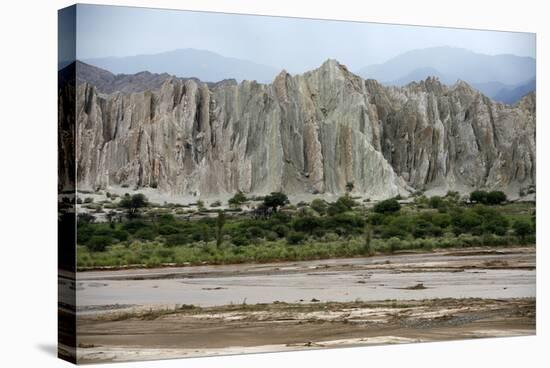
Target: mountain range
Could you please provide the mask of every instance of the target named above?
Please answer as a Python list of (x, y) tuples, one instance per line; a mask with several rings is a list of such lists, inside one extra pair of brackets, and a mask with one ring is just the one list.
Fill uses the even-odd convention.
[[(353, 192), (372, 198), (386, 198), (421, 190), (469, 192), (477, 188), (499, 189), (516, 198), (521, 189), (535, 186), (536, 170), (535, 131), (536, 114), (535, 93), (529, 93), (513, 106), (496, 103), (463, 81), (448, 86), (433, 77), (401, 87), (387, 87), (372, 79), (365, 80), (335, 60), (327, 60), (320, 67), (297, 76), (281, 71), (270, 84), (253, 81), (210, 83), (153, 73), (119, 76), (83, 63), (72, 65), (77, 77), (75, 114), (60, 114), (60, 125), (66, 119), (76, 119), (77, 185), (83, 189), (122, 187), (150, 188), (173, 195), (190, 195), (217, 197), (241, 191), (260, 195), (281, 190), (289, 195), (345, 193), (348, 182), (354, 183)], [(70, 106), (74, 101), (74, 85), (59, 90), (60, 106)], [(60, 152), (71, 152), (61, 147)]]
[[(356, 73), (366, 79), (376, 79), (385, 85), (404, 86), (411, 82), (424, 80), (429, 77), (438, 77), (443, 84), (452, 85), (458, 80), (463, 80), (496, 101), (511, 104), (515, 103), (524, 95), (536, 89), (536, 63), (534, 58), (511, 55), (486, 55), (459, 48), (447, 47), (434, 47), (409, 51), (389, 60), (385, 63), (367, 66), (359, 69)], [(87, 59), (82, 61), (117, 74), (135, 75), (139, 78), (150, 78), (144, 72), (173, 75), (182, 78), (196, 78), (202, 81), (215, 83), (226, 79), (245, 80), (254, 80), (264, 83), (271, 83), (279, 71), (275, 68), (248, 60), (226, 57), (210, 51), (191, 49), (180, 49), (158, 54)]]
[(145, 71), (153, 73), (164, 73), (185, 78), (191, 77), (210, 82), (215, 82), (227, 79), (235, 79), (240, 81), (246, 79), (256, 80), (262, 82), (271, 82), (278, 71), (274, 68), (247, 60), (226, 57), (210, 51), (193, 49), (188, 49), (175, 50), (156, 54), (121, 57), (94, 58), (81, 60), (87, 63), (109, 71), (115, 74), (133, 74)]
[(500, 102), (513, 103), (517, 101), (524, 95), (535, 90), (536, 63), (534, 58), (511, 55), (487, 55), (473, 52), (462, 48), (444, 47), (435, 47), (409, 51), (389, 60), (382, 64), (371, 65), (358, 70), (358, 74), (363, 77), (375, 79), (386, 85), (403, 86), (411, 82), (422, 80), (430, 76), (436, 76), (445, 84), (451, 85), (458, 80), (463, 80), (493, 99)]

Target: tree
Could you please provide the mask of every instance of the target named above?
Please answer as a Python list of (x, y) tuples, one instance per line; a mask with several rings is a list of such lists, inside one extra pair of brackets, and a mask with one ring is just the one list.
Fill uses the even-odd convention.
[(487, 194), (489, 194), (485, 191), (477, 190), (470, 193), (470, 201), (476, 203), (486, 203), (487, 201)]
[(325, 214), (328, 206), (326, 202), (322, 199), (317, 198), (312, 201), (310, 205), (311, 208), (321, 215)]
[(477, 190), (470, 194), (470, 201), (475, 203), (479, 203), (491, 205), (496, 205), (505, 202), (507, 198), (504, 192), (500, 191), (493, 191), (489, 192)]
[(524, 242), (526, 237), (526, 236), (532, 234), (533, 232), (533, 228), (530, 223), (526, 220), (518, 220), (514, 222), (513, 227), (515, 234), (520, 237)]
[(264, 202), (263, 202), (266, 207), (271, 208), (272, 208), (275, 213), (279, 207), (289, 203), (288, 197), (283, 193), (279, 192), (272, 192), (272, 193), (266, 196), (265, 195)]
[(138, 193), (131, 196), (127, 194), (122, 198), (119, 204), (120, 207), (126, 209), (128, 218), (134, 218), (139, 216), (140, 209), (148, 205), (148, 199), (142, 193)]
[(292, 226), (296, 231), (312, 234), (315, 229), (321, 227), (322, 223), (319, 217), (311, 216), (301, 216), (294, 219)]
[(233, 197), (228, 200), (228, 203), (230, 207), (236, 207), (243, 203), (247, 201), (247, 199), (245, 195), (240, 191), (238, 191)]
[(500, 204), (506, 201), (507, 200), (507, 196), (501, 191), (492, 191), (488, 193), (486, 198), (487, 204), (494, 205)]
[(438, 196), (434, 196), (429, 198), (429, 203), (431, 208), (438, 209), (442, 207), (445, 203), (442, 197)]
[(378, 213), (384, 213), (382, 214), (390, 213), (394, 213), (399, 211), (401, 207), (399, 203), (396, 199), (388, 199), (377, 203), (374, 207), (374, 211)]
[(216, 244), (217, 248), (220, 248), (222, 244), (223, 240), (223, 229), (225, 222), (225, 215), (223, 211), (219, 211), (216, 223)]
[(348, 193), (353, 191), (354, 187), (354, 183), (352, 182), (347, 182), (346, 185), (346, 190)]
[(304, 234), (300, 232), (291, 231), (288, 235), (287, 233), (287, 240), (288, 244), (298, 244), (302, 243), (305, 239), (305, 234)]
[(101, 252), (105, 251), (106, 247), (112, 244), (112, 238), (108, 236), (100, 235), (98, 236), (92, 236), (86, 245), (89, 250), (93, 252)]

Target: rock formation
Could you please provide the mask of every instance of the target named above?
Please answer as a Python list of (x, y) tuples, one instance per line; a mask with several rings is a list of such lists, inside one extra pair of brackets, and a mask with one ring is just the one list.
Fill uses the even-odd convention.
[(535, 94), (527, 95), (515, 106), (495, 103), (463, 82), (447, 87), (434, 78), (402, 87), (385, 87), (373, 80), (365, 80), (353, 74), (335, 60), (329, 60), (317, 69), (295, 77), (282, 71), (271, 84), (261, 84), (254, 81), (225, 81), (214, 84), (206, 84), (194, 79), (183, 79), (167, 76), (159, 84), (160, 75), (139, 76), (139, 85), (123, 86), (114, 92), (110, 80), (120, 84), (122, 80), (101, 74), (102, 85), (96, 86), (77, 70), (77, 183), (80, 188), (93, 189), (115, 186), (150, 187), (175, 195), (193, 194), (212, 197), (239, 191), (258, 194), (280, 191), (290, 194), (322, 193), (339, 194), (345, 192), (347, 182), (354, 183), (354, 192), (373, 198), (385, 198), (419, 189), (459, 190), (465, 192), (478, 188), (502, 189), (515, 196), (520, 188), (535, 184)]

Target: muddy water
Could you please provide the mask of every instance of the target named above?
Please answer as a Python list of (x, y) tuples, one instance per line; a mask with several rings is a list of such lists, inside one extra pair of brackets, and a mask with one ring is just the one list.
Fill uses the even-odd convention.
[(503, 250), (447, 252), (379, 257), (279, 263), (258, 265), (207, 266), (142, 270), (104, 271), (79, 273), (77, 288), (77, 304), (84, 310), (93, 310), (97, 307), (115, 305), (161, 305), (190, 304), (200, 306), (210, 306), (246, 303), (298, 302), (333, 301), (343, 302), (358, 300), (368, 301), (392, 299), (409, 300), (440, 298), (510, 298), (535, 296), (535, 257), (534, 248), (510, 248)]

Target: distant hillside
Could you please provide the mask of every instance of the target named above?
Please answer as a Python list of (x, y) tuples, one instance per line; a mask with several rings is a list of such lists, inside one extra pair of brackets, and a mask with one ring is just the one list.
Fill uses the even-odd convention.
[(472, 83), (495, 82), (511, 85), (521, 83), (534, 77), (536, 72), (536, 66), (535, 59), (528, 57), (521, 57), (513, 55), (486, 55), (473, 52), (465, 49), (449, 47), (436, 47), (424, 49), (413, 50), (400, 55), (382, 64), (370, 65), (359, 70), (359, 74), (365, 78), (370, 78), (385, 82), (399, 80), (408, 75), (413, 75), (416, 70), (429, 68), (435, 70), (443, 77), (442, 81), (446, 83), (452, 83), (459, 79)]
[(375, 79), (386, 85), (403, 86), (411, 82), (425, 79), (430, 76), (438, 77), (441, 82), (448, 85), (452, 85), (458, 80), (464, 80), (488, 96), (500, 102), (515, 103), (524, 95), (534, 90), (534, 83), (526, 83), (526, 81), (534, 81), (536, 73), (536, 64), (535, 59), (528, 57), (521, 57), (513, 55), (486, 55), (477, 53), (464, 49), (448, 47), (435, 47), (426, 49), (413, 50), (400, 55), (382, 64), (370, 65), (359, 70), (358, 74), (365, 78)]
[(260, 82), (271, 82), (278, 72), (275, 68), (245, 60), (226, 57), (206, 50), (186, 49), (180, 49), (172, 51), (156, 54), (131, 56), (118, 58), (114, 57), (87, 59), (83, 60), (84, 62), (109, 71), (115, 74), (133, 74), (145, 71), (153, 73), (165, 73), (185, 78), (194, 77), (206, 82), (215, 82), (232, 78), (239, 80), (256, 80)]
[(523, 97), (531, 92), (536, 90), (536, 79), (533, 78), (526, 83), (520, 85), (512, 88), (505, 88), (500, 91), (492, 98), (497, 101), (506, 103), (511, 104), (515, 103)]

